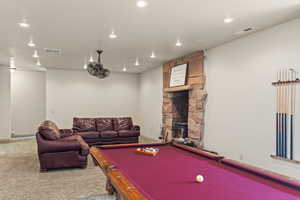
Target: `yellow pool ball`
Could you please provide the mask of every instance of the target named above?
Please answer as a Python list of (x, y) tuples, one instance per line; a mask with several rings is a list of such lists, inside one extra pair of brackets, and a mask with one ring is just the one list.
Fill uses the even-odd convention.
[(196, 182), (198, 182), (199, 183), (204, 181), (204, 177), (201, 175), (197, 175), (196, 178)]

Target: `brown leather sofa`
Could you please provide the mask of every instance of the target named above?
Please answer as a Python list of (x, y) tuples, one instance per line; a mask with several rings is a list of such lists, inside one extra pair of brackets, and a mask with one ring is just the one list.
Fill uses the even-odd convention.
[(80, 135), (75, 135), (71, 129), (60, 129), (51, 121), (47, 120), (42, 122), (38, 129), (36, 136), (38, 148), (38, 153), (40, 164), (40, 169), (42, 173), (50, 169), (69, 167), (76, 167), (85, 168), (87, 165), (87, 157), (89, 153), (89, 148), (88, 144), (84, 141)]
[(82, 118), (74, 117), (73, 120), (73, 132), (81, 136), (89, 145), (104, 144), (111, 144), (134, 143), (138, 143), (139, 139), (140, 131), (140, 127), (136, 125), (133, 125), (132, 119), (130, 117), (114, 118)]

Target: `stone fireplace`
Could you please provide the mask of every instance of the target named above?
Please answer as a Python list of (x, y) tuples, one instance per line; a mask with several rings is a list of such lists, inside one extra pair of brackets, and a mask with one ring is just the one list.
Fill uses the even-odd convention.
[[(202, 142), (204, 134), (204, 118), (206, 98), (207, 95), (204, 89), (205, 83), (205, 78), (203, 70), (203, 64), (204, 56), (203, 51), (200, 51), (165, 63), (163, 67), (163, 79), (164, 83), (163, 94), (163, 107), (162, 111), (163, 117), (163, 129), (162, 133), (164, 138), (166, 138), (170, 141), (176, 137), (186, 137), (194, 143), (198, 148), (202, 147)], [(188, 65), (186, 84), (187, 85), (169, 88), (171, 68), (175, 66), (186, 62)], [(186, 127), (188, 133), (184, 134), (184, 128), (177, 128), (179, 127)]]

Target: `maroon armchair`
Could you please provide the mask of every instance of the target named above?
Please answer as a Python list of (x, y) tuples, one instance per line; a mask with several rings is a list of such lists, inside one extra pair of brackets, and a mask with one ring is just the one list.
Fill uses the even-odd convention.
[(72, 129), (60, 129), (51, 121), (47, 120), (42, 122), (38, 129), (36, 136), (38, 148), (38, 154), (40, 163), (40, 167), (41, 173), (50, 169), (69, 167), (76, 167), (85, 168), (87, 165), (87, 157), (89, 153), (89, 147), (80, 135), (73, 134)]

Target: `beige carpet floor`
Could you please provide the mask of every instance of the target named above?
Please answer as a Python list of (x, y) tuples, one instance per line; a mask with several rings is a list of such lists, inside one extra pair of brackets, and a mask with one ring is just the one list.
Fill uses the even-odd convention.
[[(88, 167), (85, 169), (74, 169), (54, 170), (47, 173), (40, 173), (37, 155), (37, 147), (35, 139), (31, 139), (18, 140), (5, 143), (0, 143), (0, 199), (3, 200), (110, 200), (115, 199), (114, 197), (107, 195), (105, 188), (106, 179), (100, 168), (94, 165), (89, 155)], [(152, 142), (144, 139), (140, 142)]]

